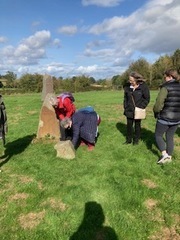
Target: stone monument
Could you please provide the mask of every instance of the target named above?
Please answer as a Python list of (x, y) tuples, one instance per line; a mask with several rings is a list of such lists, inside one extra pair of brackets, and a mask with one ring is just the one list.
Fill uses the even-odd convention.
[(38, 129), (37, 134), (37, 138), (58, 139), (57, 140), (61, 139), (60, 138), (60, 134), (59, 121), (56, 117), (56, 115), (54, 109), (50, 103), (49, 99), (53, 96), (54, 97), (55, 95), (51, 93), (48, 93), (46, 96), (41, 109), (40, 113)]
[(65, 159), (74, 159), (75, 157), (75, 150), (73, 145), (71, 141), (69, 140), (65, 141), (59, 141), (54, 147), (54, 148), (57, 152), (57, 157)]
[(46, 74), (45, 74), (43, 78), (43, 86), (41, 100), (44, 101), (46, 97), (46, 96), (48, 93), (52, 93), (54, 92), (53, 85), (53, 80), (51, 76)]

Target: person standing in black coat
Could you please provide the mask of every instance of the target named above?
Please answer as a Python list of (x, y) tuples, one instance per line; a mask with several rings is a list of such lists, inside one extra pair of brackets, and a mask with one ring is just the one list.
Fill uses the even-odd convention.
[(174, 148), (174, 137), (176, 130), (177, 130), (180, 123), (180, 88), (179, 75), (175, 69), (169, 69), (164, 72), (164, 77), (165, 83), (162, 85), (153, 108), (155, 118), (157, 119), (155, 131), (155, 138), (158, 149), (161, 153), (161, 156), (156, 163), (161, 164), (167, 163), (172, 161), (172, 156)]
[[(139, 73), (135, 72), (131, 72), (129, 76), (129, 84), (127, 84), (124, 88), (124, 115), (126, 116), (127, 120), (127, 131), (126, 142), (123, 144), (130, 144), (133, 142), (134, 145), (139, 143), (139, 141), (141, 137), (141, 120), (139, 119), (134, 119), (134, 116), (135, 106), (141, 108), (145, 109), (149, 103), (150, 99), (150, 92), (148, 87), (143, 77)], [(133, 130), (133, 126), (134, 124), (134, 128)]]

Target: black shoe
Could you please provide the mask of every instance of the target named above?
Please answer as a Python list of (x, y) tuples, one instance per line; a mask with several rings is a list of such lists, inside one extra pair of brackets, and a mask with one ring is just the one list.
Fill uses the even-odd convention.
[(135, 141), (134, 140), (133, 145), (138, 145), (139, 143), (139, 141)]
[(122, 144), (126, 145), (124, 144), (128, 145), (126, 144), (131, 144), (131, 141), (127, 141)]

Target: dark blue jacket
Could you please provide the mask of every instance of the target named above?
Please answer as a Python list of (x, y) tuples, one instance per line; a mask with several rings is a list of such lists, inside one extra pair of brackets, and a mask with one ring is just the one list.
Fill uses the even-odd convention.
[(76, 147), (80, 139), (81, 138), (82, 138), (88, 142), (91, 143), (95, 143), (95, 141), (97, 130), (97, 122), (98, 124), (97, 113), (95, 112), (84, 112), (78, 111), (74, 113), (72, 117), (72, 123), (73, 137), (72, 142), (75, 147)]

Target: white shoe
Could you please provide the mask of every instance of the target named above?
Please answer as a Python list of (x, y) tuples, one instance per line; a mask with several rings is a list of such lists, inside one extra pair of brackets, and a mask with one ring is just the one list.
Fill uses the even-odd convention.
[(170, 156), (166, 153), (165, 155), (161, 156), (161, 158), (156, 162), (159, 164), (163, 164), (169, 162), (171, 162), (172, 161), (171, 156)]
[(169, 155), (167, 158), (163, 160), (162, 164), (169, 163), (172, 161), (171, 157)]

